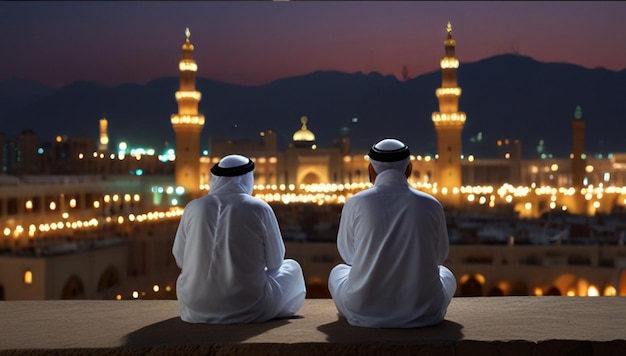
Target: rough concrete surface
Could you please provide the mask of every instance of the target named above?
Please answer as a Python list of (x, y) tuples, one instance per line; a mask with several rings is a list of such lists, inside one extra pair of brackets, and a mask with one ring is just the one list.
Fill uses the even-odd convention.
[(172, 352), (180, 354), (316, 354), (324, 355), (361, 353), (366, 354), (390, 353), (394, 354), (487, 355), (517, 354), (521, 355), (596, 354), (620, 355), (626, 351), (626, 298), (620, 297), (499, 297), (453, 298), (444, 322), (436, 326), (416, 329), (372, 329), (351, 326), (339, 316), (331, 299), (308, 299), (295, 317), (256, 324), (222, 325), (188, 324), (180, 320), (177, 302), (173, 300), (96, 301), (92, 300), (68, 301), (20, 301), (0, 302), (0, 354), (43, 354), (53, 350), (65, 354), (166, 354)]

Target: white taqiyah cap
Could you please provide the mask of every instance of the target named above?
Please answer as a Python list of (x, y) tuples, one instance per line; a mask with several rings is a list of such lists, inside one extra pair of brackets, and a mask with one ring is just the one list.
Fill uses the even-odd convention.
[(254, 163), (248, 158), (244, 156), (240, 155), (229, 155), (224, 157), (216, 164), (211, 168), (211, 173), (217, 176), (239, 176), (254, 170)]
[(370, 161), (375, 171), (379, 174), (383, 171), (390, 169), (405, 170), (409, 160), (410, 154), (408, 146), (399, 140), (390, 138), (388, 139), (384, 139), (373, 145), (368, 154)]

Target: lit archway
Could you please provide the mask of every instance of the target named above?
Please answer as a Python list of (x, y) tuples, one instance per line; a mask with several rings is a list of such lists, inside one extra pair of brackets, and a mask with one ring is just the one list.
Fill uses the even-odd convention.
[(303, 177), (301, 183), (304, 184), (317, 184), (321, 183), (321, 181), (320, 177), (316, 174), (312, 172), (309, 172)]
[(328, 162), (321, 162), (304, 160), (300, 161), (300, 165), (297, 169), (296, 176), (296, 182), (298, 186), (301, 184), (313, 184), (328, 183), (329, 179)]
[(579, 278), (576, 285), (575, 289), (576, 295), (581, 296), (587, 296), (590, 284), (585, 278)]
[(79, 277), (73, 274), (67, 281), (64, 286), (61, 295), (61, 299), (85, 299), (85, 293), (84, 289), (83, 284)]
[(564, 295), (568, 293), (568, 291), (574, 290), (576, 287), (576, 283), (577, 279), (573, 274), (569, 273), (567, 273), (560, 275), (554, 282), (554, 286), (558, 288), (559, 291), (562, 291), (563, 295)]
[(603, 296), (616, 296), (617, 294), (616, 288), (613, 286), (609, 284), (608, 284), (604, 287), (603, 292)]

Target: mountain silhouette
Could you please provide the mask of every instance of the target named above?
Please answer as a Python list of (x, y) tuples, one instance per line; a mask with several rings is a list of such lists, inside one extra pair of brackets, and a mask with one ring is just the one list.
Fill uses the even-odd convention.
[[(436, 133), (431, 118), (432, 113), (439, 110), (435, 90), (441, 86), (441, 71), (436, 71), (404, 81), (377, 73), (348, 73), (333, 71), (318, 71), (305, 75), (277, 80), (265, 85), (245, 86), (225, 83), (198, 77), (196, 87), (203, 94), (198, 109), (207, 119), (201, 136), (202, 147), (208, 148), (212, 139), (260, 139), (259, 133), (270, 129), (278, 133), (280, 147), (284, 148), (291, 140), (292, 134), (300, 128), (300, 116), (307, 116), (309, 129), (315, 134), (318, 147), (329, 146), (345, 132), (350, 134), (353, 152), (365, 151), (375, 142), (386, 137), (395, 137), (407, 142), (415, 154), (436, 154)], [(586, 150), (591, 154), (606, 154), (612, 152), (626, 152), (626, 116), (626, 69), (618, 72), (604, 69), (590, 69), (566, 63), (544, 63), (525, 56), (506, 54), (492, 57), (472, 63), (461, 63), (458, 72), (458, 82), (462, 90), (458, 109), (468, 114), (462, 135), (464, 153), (486, 158), (495, 156), (497, 139), (521, 140), (525, 158), (537, 157), (536, 147), (541, 139), (545, 142), (545, 151), (556, 157), (568, 157), (571, 150), (571, 124), (576, 106), (581, 105), (586, 126)], [(148, 146), (159, 150), (174, 146), (175, 135), (170, 122), (170, 115), (178, 111), (174, 94), (179, 88), (179, 77), (158, 78), (143, 85), (128, 83), (113, 87), (90, 82), (79, 81), (59, 89), (51, 89), (39, 84), (18, 79), (0, 81), (0, 132), (15, 137), (26, 128), (35, 131), (42, 142), (51, 140), (58, 135), (73, 137), (98, 137), (98, 121), (104, 115), (109, 121), (109, 135), (113, 143), (125, 141), (132, 146)]]

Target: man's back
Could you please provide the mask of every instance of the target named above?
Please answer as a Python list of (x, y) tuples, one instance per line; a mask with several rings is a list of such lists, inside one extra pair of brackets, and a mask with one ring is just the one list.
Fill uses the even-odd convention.
[(456, 281), (451, 271), (442, 265), (448, 254), (448, 240), (445, 216), (441, 204), (433, 197), (410, 188), (407, 178), (411, 176), (412, 168), (409, 147), (397, 139), (383, 139), (370, 148), (368, 172), (374, 187), (355, 195), (347, 201), (342, 211), (337, 240), (338, 251), (345, 262), (332, 268), (329, 278), (329, 289), (338, 310), (352, 325), (368, 327), (407, 328), (433, 325), (442, 321), (456, 288)]
[(267, 203), (252, 196), (254, 163), (248, 158), (240, 155), (228, 155), (211, 169), (211, 192), (206, 196), (193, 200), (186, 206), (177, 230), (172, 252), (181, 271), (177, 281), (177, 293), (182, 320), (197, 323), (217, 323), (221, 324), (259, 322), (295, 313), (302, 305), (306, 292), (301, 267), (295, 260), (284, 260), (285, 248), (274, 212)]
[(340, 254), (347, 264), (352, 266), (346, 288), (345, 307), (352, 312), (351, 321), (354, 325), (406, 327), (427, 325), (440, 320), (444, 299), (439, 278), (438, 265), (442, 264), (448, 254), (448, 244), (445, 217), (441, 205), (433, 198), (410, 188), (404, 175), (400, 171), (388, 170), (377, 176), (374, 187), (356, 195), (347, 201), (343, 209), (337, 243)]

